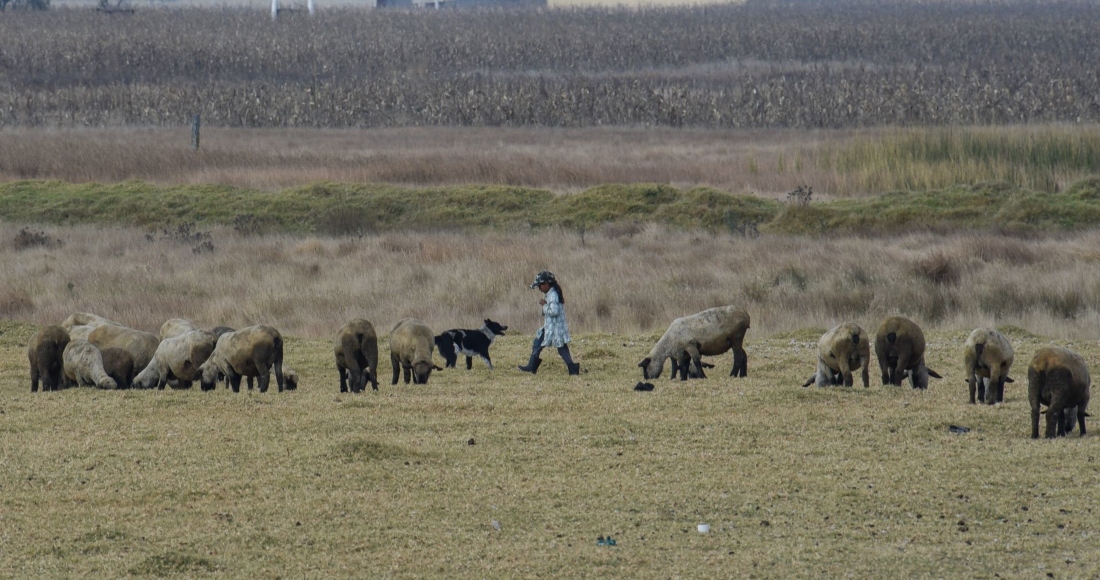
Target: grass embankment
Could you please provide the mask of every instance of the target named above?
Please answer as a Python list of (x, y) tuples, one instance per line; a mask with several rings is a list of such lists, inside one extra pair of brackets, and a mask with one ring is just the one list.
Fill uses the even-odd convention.
[(708, 188), (682, 190), (659, 184), (605, 185), (564, 196), (544, 190), (502, 186), (468, 186), (413, 188), (376, 184), (344, 184), (322, 183), (270, 193), (227, 186), (158, 186), (136, 181), (116, 184), (70, 184), (53, 181), (21, 181), (0, 185), (0, 219), (62, 225), (101, 224), (159, 227), (188, 222), (249, 228), (257, 231), (334, 234), (405, 229), (427, 230), (510, 229), (533, 227), (587, 228), (611, 222), (654, 223), (675, 228), (738, 232), (756, 230), (780, 233), (868, 233), (940, 229), (1075, 230), (1100, 223), (1100, 178), (1082, 179), (1064, 192), (1047, 193), (998, 184), (965, 185), (921, 192), (894, 192), (861, 199), (813, 202), (804, 208), (750, 195), (731, 194)]

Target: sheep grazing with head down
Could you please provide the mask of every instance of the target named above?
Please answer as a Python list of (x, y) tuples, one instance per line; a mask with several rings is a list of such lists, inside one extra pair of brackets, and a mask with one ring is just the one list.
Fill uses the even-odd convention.
[(926, 342), (923, 332), (917, 324), (905, 317), (895, 316), (884, 320), (878, 328), (875, 338), (875, 349), (881, 371), (883, 385), (900, 386), (907, 375), (914, 389), (927, 389), (929, 377), (942, 378), (939, 374), (927, 367), (924, 358)]
[(820, 338), (818, 344), (818, 364), (816, 373), (801, 386), (806, 387), (814, 383), (819, 387), (834, 385), (853, 386), (854, 382), (852, 371), (862, 369), (861, 378), (865, 388), (869, 388), (870, 341), (862, 328), (856, 323), (848, 322), (833, 327)]
[(338, 330), (333, 345), (336, 365), (340, 380), (340, 392), (349, 392), (358, 393), (364, 391), (367, 381), (371, 383), (373, 390), (378, 390), (377, 377), (378, 347), (376, 331), (370, 322), (361, 318), (356, 318), (349, 321)]
[(63, 352), (63, 368), (67, 384), (78, 386), (93, 386), (103, 389), (117, 389), (117, 383), (105, 372), (101, 351), (94, 345), (84, 339), (75, 339), (69, 341)]
[(274, 370), (278, 391), (282, 392), (286, 386), (283, 370), (284, 341), (279, 331), (269, 325), (257, 325), (226, 333), (217, 339), (216, 345), (210, 356), (200, 367), (200, 382), (203, 391), (214, 390), (219, 377), (225, 376), (234, 392), (239, 392), (241, 379), (245, 377), (257, 377), (260, 393), (268, 391), (271, 370)]
[(31, 392), (37, 392), (41, 379), (43, 392), (60, 390), (62, 386), (63, 370), (63, 352), (70, 340), (70, 336), (63, 327), (54, 325), (42, 328), (33, 336), (28, 346), (28, 357), (30, 369), (31, 387)]
[(643, 379), (648, 380), (660, 377), (666, 360), (680, 358), (681, 362), (674, 362), (674, 368), (680, 372), (681, 380), (686, 380), (689, 373), (693, 376), (703, 376), (703, 364), (700, 356), (714, 356), (733, 350), (733, 365), (730, 376), (746, 377), (747, 373), (747, 355), (743, 347), (744, 336), (750, 326), (750, 317), (744, 309), (733, 306), (724, 306), (709, 309), (690, 316), (675, 319), (647, 356), (637, 365), (643, 369)]
[(174, 381), (173, 388), (190, 388), (192, 382), (199, 379), (199, 367), (209, 359), (216, 345), (217, 337), (211, 332), (197, 329), (188, 331), (161, 341), (156, 350), (153, 358), (134, 380), (135, 387), (143, 389), (164, 388), (170, 381)]
[(117, 325), (103, 325), (95, 328), (88, 336), (87, 340), (101, 349), (112, 348), (120, 348), (130, 353), (133, 359), (135, 368), (144, 369), (152, 359), (160, 342), (159, 338), (155, 334)]
[(433, 370), (444, 370), (433, 362), (434, 346), (434, 334), (424, 323), (414, 318), (406, 318), (397, 323), (391, 331), (390, 337), (391, 363), (393, 367), (392, 384), (397, 384), (401, 371), (404, 370), (404, 383), (409, 384), (411, 375), (413, 384), (426, 384)]
[(964, 346), (964, 371), (969, 389), (970, 403), (975, 404), (978, 399), (990, 405), (1003, 402), (1005, 383), (1013, 381), (1007, 376), (1014, 360), (1014, 353), (1010, 341), (1002, 333), (990, 328), (977, 328), (972, 331)]
[(1028, 391), (1031, 413), (1032, 439), (1039, 438), (1039, 419), (1041, 405), (1047, 405), (1045, 437), (1052, 438), (1065, 435), (1072, 431), (1074, 418), (1079, 423), (1081, 437), (1086, 434), (1085, 416), (1090, 396), (1090, 374), (1085, 360), (1074, 351), (1060, 347), (1045, 347), (1037, 350), (1028, 367)]

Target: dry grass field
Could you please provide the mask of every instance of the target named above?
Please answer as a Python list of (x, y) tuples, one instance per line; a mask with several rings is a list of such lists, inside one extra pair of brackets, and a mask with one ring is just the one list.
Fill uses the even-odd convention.
[(1042, 191), (1063, 190), (1077, 180), (1100, 172), (1100, 135), (1095, 124), (1062, 125), (1054, 124), (989, 127), (883, 128), (852, 130), (728, 130), (616, 127), (576, 129), (537, 127), (397, 127), (374, 129), (253, 129), (203, 128), (200, 151), (190, 150), (190, 127), (65, 128), (0, 128), (0, 180), (57, 179), (73, 183), (139, 180), (161, 184), (221, 184), (272, 191), (319, 182), (384, 183), (427, 186), (477, 184), (495, 184), (545, 188), (562, 193), (612, 183), (668, 183), (679, 187), (710, 186), (731, 192), (780, 197), (800, 185), (813, 186), (816, 200), (872, 196), (885, 191), (938, 189), (961, 183), (1005, 182)]
[[(2, 248), (4, 319), (0, 341), (0, 575), (14, 577), (224, 576), (229, 577), (617, 576), (622, 577), (1090, 577), (1100, 574), (1093, 509), (1100, 465), (1094, 437), (1030, 441), (1024, 370), (1032, 352), (1046, 343), (1069, 346), (1097, 368), (1098, 234), (1019, 239), (993, 235), (918, 235), (895, 238), (704, 237), (649, 228), (632, 234), (612, 231), (529, 235), (391, 234), (358, 239), (248, 237), (214, 230), (215, 252), (194, 254), (189, 246), (126, 229), (51, 229), (62, 247)], [(288, 335), (286, 360), (303, 378), (297, 392), (101, 391), (30, 393), (24, 346), (38, 324), (54, 323), (76, 310), (89, 310), (147, 330), (169, 317), (186, 316), (203, 325), (273, 323)], [(486, 315), (513, 327), (491, 350), (498, 367), (437, 371), (427, 386), (389, 385), (388, 349), (383, 341), (379, 392), (339, 394), (329, 336), (351, 316), (367, 316), (384, 334), (398, 317), (418, 315), (435, 329), (475, 326)], [(850, 318), (871, 329), (885, 313), (906, 312), (929, 329), (928, 364), (945, 376), (925, 392), (880, 386), (824, 389), (798, 387), (813, 372), (816, 339), (827, 326)], [(716, 357), (709, 378), (681, 383), (662, 378), (652, 393), (636, 393), (637, 366), (671, 318), (724, 302), (745, 304), (754, 319), (747, 338), (749, 377), (729, 379), (730, 358)], [(560, 274), (582, 376), (570, 378), (552, 352), (536, 377), (516, 372), (539, 320), (528, 277), (545, 266)], [(960, 350), (970, 327), (998, 323), (1016, 345), (1017, 361), (1004, 406), (968, 405)], [(15, 239), (15, 227), (5, 225), (0, 240)], [(596, 544), (610, 534), (616, 546)]]

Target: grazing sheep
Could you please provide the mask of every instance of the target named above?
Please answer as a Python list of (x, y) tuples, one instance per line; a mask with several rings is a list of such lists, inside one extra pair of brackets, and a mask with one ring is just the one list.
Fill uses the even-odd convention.
[(929, 377), (942, 378), (939, 374), (927, 367), (924, 360), (925, 340), (923, 332), (917, 324), (904, 317), (894, 316), (884, 320), (877, 330), (875, 340), (875, 349), (881, 371), (883, 385), (891, 384), (899, 387), (907, 375), (914, 389), (927, 389)]
[(646, 358), (639, 363), (645, 380), (660, 378), (666, 359), (680, 357), (686, 364), (673, 363), (680, 372), (682, 381), (686, 379), (689, 372), (696, 376), (703, 376), (701, 356), (714, 356), (733, 350), (733, 365), (730, 376), (743, 377), (747, 375), (747, 355), (743, 347), (744, 336), (750, 325), (750, 317), (744, 309), (733, 306), (723, 306), (709, 309), (693, 315), (679, 318), (673, 321)]
[(132, 385), (135, 373), (135, 368), (132, 355), (128, 351), (115, 347), (112, 347), (101, 350), (101, 354), (104, 372), (115, 381), (117, 388), (122, 389), (129, 389)]
[(271, 369), (274, 369), (278, 391), (282, 392), (285, 387), (285, 378), (283, 372), (284, 343), (281, 334), (275, 328), (265, 325), (257, 325), (226, 333), (217, 339), (216, 345), (210, 356), (200, 367), (200, 382), (203, 391), (213, 390), (220, 376), (225, 376), (234, 392), (240, 392), (241, 377), (257, 377), (260, 392), (264, 393), (268, 390)]
[(976, 328), (969, 336), (964, 347), (964, 373), (969, 387), (970, 403), (975, 404), (977, 399), (989, 404), (1002, 403), (1004, 398), (1004, 384), (1013, 380), (1007, 376), (1014, 360), (1014, 353), (1010, 341), (1001, 333), (991, 328)]
[(127, 351), (133, 357), (135, 368), (144, 369), (152, 359), (160, 342), (159, 338), (155, 334), (117, 325), (104, 325), (96, 328), (89, 334), (87, 340), (101, 349), (116, 347)]
[(136, 388), (149, 389), (154, 388), (163, 389), (170, 381), (174, 381), (173, 388), (190, 388), (192, 381), (199, 379), (199, 368), (212, 355), (218, 338), (211, 332), (195, 329), (161, 341), (148, 365), (139, 373), (134, 382)]
[(117, 383), (105, 372), (101, 350), (88, 341), (81, 339), (69, 340), (63, 352), (63, 368), (67, 384), (78, 386), (93, 386), (103, 389), (116, 389)]
[(159, 333), (159, 337), (161, 341), (174, 337), (179, 336), (187, 332), (198, 329), (190, 320), (179, 318), (174, 318), (166, 321), (160, 328)]
[(33, 336), (28, 346), (28, 356), (30, 369), (31, 387), (31, 392), (37, 392), (41, 378), (43, 392), (61, 390), (63, 371), (63, 352), (70, 340), (70, 336), (63, 327), (54, 325), (42, 328)]
[(378, 390), (377, 379), (377, 371), (378, 353), (376, 332), (371, 322), (361, 318), (355, 318), (343, 325), (339, 330), (334, 340), (334, 350), (336, 367), (340, 378), (340, 392), (349, 392), (358, 393), (363, 391), (369, 380), (373, 390)]
[(434, 336), (431, 330), (422, 322), (413, 318), (406, 318), (401, 321), (391, 330), (390, 338), (391, 363), (393, 367), (392, 384), (397, 384), (401, 369), (404, 369), (404, 381), (407, 385), (410, 380), (410, 374), (414, 384), (426, 384), (433, 370), (444, 370), (433, 363), (434, 341)]
[(1047, 405), (1045, 437), (1052, 438), (1065, 435), (1073, 429), (1072, 421), (1076, 418), (1082, 437), (1086, 434), (1085, 416), (1090, 396), (1090, 374), (1084, 359), (1074, 351), (1059, 347), (1045, 347), (1037, 350), (1028, 367), (1028, 391), (1031, 413), (1032, 439), (1039, 438), (1039, 418), (1041, 405)]
[(818, 360), (817, 371), (801, 386), (806, 387), (813, 383), (818, 387), (833, 385), (853, 386), (854, 382), (852, 371), (862, 369), (861, 378), (865, 388), (869, 387), (870, 342), (864, 330), (856, 323), (848, 322), (836, 326), (823, 334), (818, 343)]
[(122, 326), (121, 324), (97, 315), (90, 313), (74, 313), (65, 319), (61, 324), (63, 328), (71, 333), (73, 327), (78, 326), (88, 326), (95, 327), (107, 325)]

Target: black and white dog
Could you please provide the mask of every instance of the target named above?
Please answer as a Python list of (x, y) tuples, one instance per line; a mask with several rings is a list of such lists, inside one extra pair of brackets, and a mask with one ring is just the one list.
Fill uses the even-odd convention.
[(482, 358), (487, 364), (491, 371), (493, 367), (488, 349), (497, 336), (503, 336), (508, 327), (486, 318), (483, 327), (479, 329), (454, 329), (445, 331), (434, 339), (441, 355), (446, 361), (446, 367), (455, 368), (459, 354), (464, 354), (466, 358), (466, 366), (468, 370), (472, 368), (472, 362), (474, 355)]

